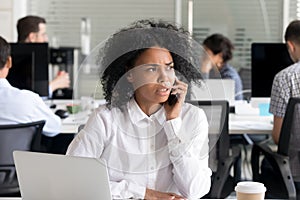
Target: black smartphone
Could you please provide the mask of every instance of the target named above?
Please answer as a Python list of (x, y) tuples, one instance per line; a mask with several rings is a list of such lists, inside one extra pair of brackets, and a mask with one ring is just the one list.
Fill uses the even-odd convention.
[(170, 94), (168, 100), (167, 99), (168, 105), (173, 106), (178, 100), (179, 96), (178, 92), (177, 94)]

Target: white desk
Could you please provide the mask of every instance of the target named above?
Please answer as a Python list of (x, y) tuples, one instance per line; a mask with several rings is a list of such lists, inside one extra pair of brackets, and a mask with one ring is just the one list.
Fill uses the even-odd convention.
[[(273, 117), (271, 116), (244, 115), (231, 114), (229, 116), (229, 134), (245, 134), (243, 133), (252, 134), (271, 134), (273, 125), (272, 123)], [(81, 124), (85, 124), (91, 112), (85, 111), (76, 114), (72, 114), (67, 118), (62, 120), (62, 124), (61, 133), (66, 134), (73, 134), (78, 132), (78, 128)], [(66, 105), (70, 103), (80, 103), (80, 100), (56, 100), (53, 102), (57, 105), (56, 109), (66, 109)], [(105, 102), (102, 100), (97, 103), (102, 104)]]
[[(73, 134), (78, 132), (78, 128), (81, 124), (85, 124), (87, 122), (88, 118), (91, 113), (91, 111), (83, 111), (76, 114), (69, 114), (69, 117), (62, 119), (62, 125), (60, 133), (65, 134)], [(71, 100), (53, 100), (55, 101), (47, 100), (46, 102), (49, 106), (54, 103), (56, 106), (56, 108), (52, 110), (54, 113), (57, 109), (61, 109), (66, 110), (66, 105), (69, 104), (80, 104), (80, 100), (73, 100), (69, 99)], [(98, 100), (100, 101), (95, 101), (99, 104), (103, 104), (105, 102), (102, 100)]]
[[(229, 134), (245, 134), (243, 133), (251, 134), (271, 134), (273, 126), (272, 121), (272, 116), (265, 117), (261, 116), (241, 116), (233, 114), (229, 114)], [(67, 134), (70, 133), (77, 133), (79, 125), (84, 124), (85, 124), (88, 118), (78, 114), (79, 115), (71, 115), (67, 118), (62, 120), (62, 126), (61, 133)]]
[(273, 120), (273, 116), (266, 116), (246, 115), (242, 115), (230, 114), (229, 117), (229, 134), (245, 134), (243, 133), (250, 134), (271, 134), (273, 126), (272, 122)]
[[(0, 200), (22, 200), (22, 198), (18, 198), (4, 197), (0, 197)], [(218, 200), (216, 199), (209, 199), (212, 200)], [(234, 199), (233, 198), (233, 200), (234, 200)]]
[(62, 119), (62, 124), (61, 133), (65, 134), (76, 133), (78, 132), (78, 127), (81, 125), (86, 123), (90, 114), (90, 112), (86, 112), (85, 110), (85, 112), (81, 112), (76, 114), (70, 114), (70, 116), (68, 118)]
[(0, 197), (0, 200), (22, 200), (22, 198), (18, 198), (8, 197)]

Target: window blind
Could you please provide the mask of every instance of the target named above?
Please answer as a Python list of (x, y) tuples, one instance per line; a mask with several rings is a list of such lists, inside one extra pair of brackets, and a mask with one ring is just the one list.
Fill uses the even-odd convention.
[(251, 42), (280, 42), (282, 37), (283, 9), (282, 11), (283, 0), (274, 0), (270, 1), (262, 0), (256, 0), (252, 1), (246, 0), (213, 0), (215, 1), (207, 0), (202, 0), (200, 1), (194, 0), (194, 26), (193, 30), (194, 34), (194, 39), (200, 43), (209, 35), (215, 33), (221, 33), (228, 37), (233, 43), (235, 47), (234, 56), (232, 62), (235, 67), (239, 68), (243, 67), (250, 68), (251, 64)]
[(86, 1), (78, 0), (28, 0), (28, 13), (42, 16), (46, 18), (47, 22), (47, 29), (50, 45), (53, 38), (59, 43), (59, 46), (66, 46), (79, 47), (80, 43), (81, 17), (89, 18), (91, 22), (91, 46), (92, 48), (105, 39), (117, 30), (125, 26), (138, 19), (153, 18), (164, 19), (170, 21), (175, 21), (175, 13), (174, 1), (166, 0), (153, 0), (149, 1), (145, 0), (85, 0)]
[[(48, 31), (50, 45), (55, 39), (59, 46), (80, 47), (81, 43), (81, 37), (80, 33), (81, 29), (81, 18), (89, 18), (91, 26), (91, 50), (106, 39), (113, 33), (136, 20), (149, 18), (162, 19), (169, 21), (175, 21), (175, 0), (125, 0), (68, 0), (28, 0), (27, 13), (37, 15), (47, 18), (47, 33)], [(98, 80), (99, 78), (98, 71), (92, 67), (90, 72), (86, 73), (79, 68), (81, 63), (79, 62), (79, 66), (74, 66), (74, 73), (75, 80), (73, 81), (79, 83), (74, 86), (74, 94), (76, 99), (82, 96), (92, 96), (96, 98), (102, 98), (102, 89), (98, 87), (99, 85)]]

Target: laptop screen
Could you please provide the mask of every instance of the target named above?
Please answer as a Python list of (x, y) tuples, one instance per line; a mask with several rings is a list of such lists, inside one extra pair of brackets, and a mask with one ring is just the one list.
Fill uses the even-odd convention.
[(191, 100), (206, 100), (204, 101), (211, 100), (227, 100), (231, 106), (233, 106), (235, 101), (235, 85), (234, 80), (228, 79), (207, 79), (202, 83), (204, 83), (202, 86), (192, 85), (191, 90)]
[(14, 151), (13, 155), (17, 173), (21, 194), (23, 200), (64, 200), (68, 199), (77, 200), (89, 199), (87, 200), (111, 199), (111, 195), (107, 170), (105, 163), (100, 160), (95, 158), (77, 157), (63, 155), (40, 153), (20, 151)]

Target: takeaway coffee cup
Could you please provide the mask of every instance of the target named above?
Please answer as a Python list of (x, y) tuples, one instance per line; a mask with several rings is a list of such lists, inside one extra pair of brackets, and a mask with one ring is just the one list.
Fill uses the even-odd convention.
[(257, 182), (245, 181), (243, 182), (239, 182), (235, 188), (237, 199), (238, 200), (263, 200), (265, 195), (266, 188), (265, 188), (264, 184)]

